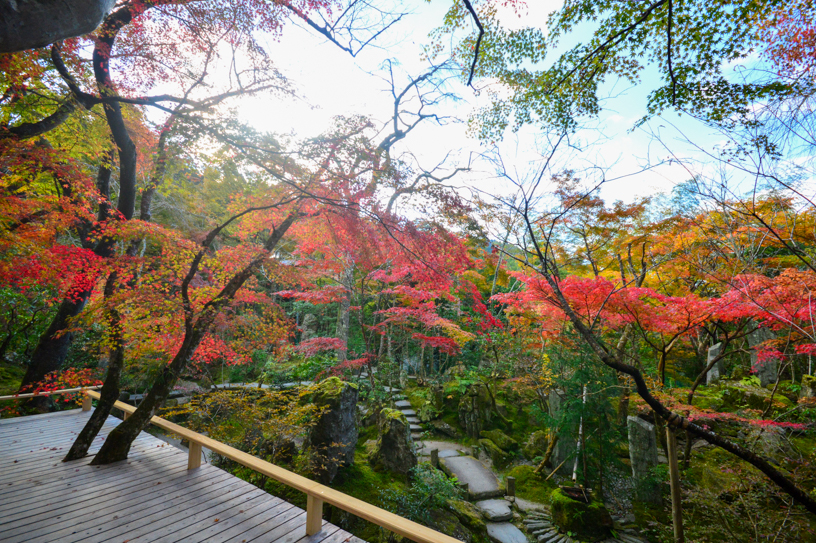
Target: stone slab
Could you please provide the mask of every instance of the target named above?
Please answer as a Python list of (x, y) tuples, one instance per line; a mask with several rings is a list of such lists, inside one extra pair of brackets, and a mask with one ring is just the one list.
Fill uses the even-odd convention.
[(416, 416), (416, 410), (404, 408), (399, 410), (407, 417), (412, 416)]
[(519, 529), (509, 522), (495, 523), (489, 522), (487, 525), (487, 532), (489, 539), (495, 543), (528, 543), (527, 537)]
[(470, 499), (480, 500), (503, 496), (504, 492), (500, 487), (498, 480), (494, 474), (480, 462), (472, 456), (455, 456), (457, 457), (440, 458), (440, 467), (450, 476), (455, 476), (461, 484), (468, 484)]
[(455, 450), (442, 450), (438, 453), (439, 458), (449, 458), (453, 457), (460, 456), (459, 452)]
[(513, 515), (508, 502), (502, 499), (491, 499), (477, 502), (475, 505), (481, 510), (482, 514), (487, 521), (494, 522), (502, 522), (511, 520)]
[(404, 408), (409, 408), (409, 410), (412, 406), (410, 402), (406, 400), (399, 400), (395, 402), (395, 406), (399, 409)]

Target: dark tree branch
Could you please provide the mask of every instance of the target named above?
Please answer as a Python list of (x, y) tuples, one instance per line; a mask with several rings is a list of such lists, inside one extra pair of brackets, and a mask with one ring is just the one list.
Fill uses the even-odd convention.
[(668, 0), (667, 38), (667, 66), (672, 83), (671, 90), (672, 94), (671, 103), (674, 106), (676, 102), (676, 89), (677, 83), (672, 64), (672, 29), (673, 7), (672, 0)]
[(463, 0), (464, 5), (466, 6), (479, 30), (474, 50), (474, 54), (469, 74), (467, 85), (472, 87), (472, 82), (477, 64), (480, 51), (481, 42), (485, 32), (482, 24), (474, 8), (469, 0)]

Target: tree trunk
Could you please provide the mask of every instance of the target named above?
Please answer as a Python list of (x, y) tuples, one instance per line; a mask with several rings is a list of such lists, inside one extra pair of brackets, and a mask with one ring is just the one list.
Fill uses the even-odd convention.
[(668, 458), (672, 503), (672, 517), (674, 537), (674, 543), (684, 543), (680, 479), (678, 466), (676, 433), (675, 429), (671, 427), (667, 427)]
[(278, 244), (289, 228), (300, 215), (293, 211), (272, 233), (264, 246), (264, 250), (245, 267), (234, 275), (217, 295), (204, 305), (197, 318), (193, 318), (187, 293), (189, 283), (195, 276), (202, 258), (216, 236), (232, 219), (211, 231), (203, 243), (202, 248), (194, 259), (182, 284), (181, 291), (185, 308), (185, 332), (184, 339), (178, 351), (170, 363), (163, 368), (143, 400), (135, 412), (112, 431), (93, 460), (92, 465), (108, 464), (126, 459), (133, 441), (156, 414), (168, 396), (179, 377), (222, 308), (230, 302), (241, 287), (256, 271)]
[[(44, 381), (47, 375), (60, 369), (65, 359), (74, 336), (73, 332), (62, 333), (68, 327), (71, 320), (81, 312), (91, 294), (92, 290), (86, 290), (71, 298), (64, 299), (61, 304), (49, 327), (41, 337), (31, 357), (29, 365), (20, 387), (21, 392)], [(47, 411), (53, 403), (49, 396), (29, 399), (28, 406), (39, 411)]]
[(343, 272), (341, 283), (346, 290), (341, 301), (339, 310), (336, 335), (344, 344), (346, 350), (340, 349), (337, 353), (337, 358), (338, 362), (344, 362), (347, 358), (349, 337), (350, 321), (350, 310), (352, 293), (353, 265), (349, 262)]
[[(108, 416), (119, 396), (120, 390), (120, 378), (124, 363), (125, 350), (119, 312), (112, 308), (108, 315), (112, 344), (109, 363), (106, 376), (97, 406), (90, 418), (76, 439), (63, 461), (77, 460), (86, 456), (89, 449)], [(109, 275), (105, 288), (105, 294), (108, 299), (114, 292), (118, 274), (114, 272)]]

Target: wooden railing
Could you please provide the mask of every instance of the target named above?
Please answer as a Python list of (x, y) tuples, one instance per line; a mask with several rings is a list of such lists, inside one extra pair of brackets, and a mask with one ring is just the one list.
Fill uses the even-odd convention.
[[(188, 470), (200, 467), (203, 447), (290, 487), (307, 494), (307, 511), (306, 530), (307, 535), (313, 535), (321, 531), (323, 506), (324, 502), (332, 505), (418, 543), (462, 543), (456, 539), (316, 482), (203, 435), (190, 430), (154, 415), (150, 422), (156, 426), (181, 437), (189, 442)], [(91, 399), (99, 399), (100, 393), (86, 389), (83, 410), (91, 410)], [(123, 411), (126, 418), (137, 409), (123, 402), (117, 401), (114, 406)]]
[[(65, 394), (89, 391), (101, 388), (101, 384), (100, 386), (86, 387), (48, 391), (43, 391), (31, 393), (16, 394), (12, 395), (0, 396), (0, 401), (9, 400), (24, 399), (36, 397)], [(90, 400), (86, 395), (82, 402), (88, 402), (88, 409), (90, 408)], [(88, 410), (86, 409), (84, 409), (85, 403), (83, 403), (83, 410)]]

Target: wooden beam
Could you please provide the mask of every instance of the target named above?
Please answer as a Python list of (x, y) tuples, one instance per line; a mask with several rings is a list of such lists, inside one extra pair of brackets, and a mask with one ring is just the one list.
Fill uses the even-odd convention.
[(94, 390), (100, 388), (100, 386), (95, 386), (93, 387), (84, 387), (51, 391), (44, 391), (32, 393), (19, 394), (0, 396), (0, 401), (7, 400), (21, 399), (44, 396), (74, 393)]
[(190, 442), (189, 446), (188, 461), (188, 470), (194, 469), (200, 467), (201, 463), (202, 453), (202, 447), (200, 443), (194, 442)]
[(307, 497), (307, 508), (306, 531), (306, 536), (311, 536), (316, 534), (321, 530), (322, 524), (323, 500), (310, 494)]

